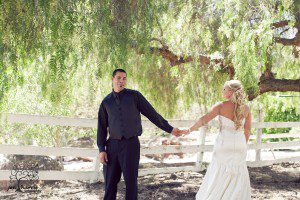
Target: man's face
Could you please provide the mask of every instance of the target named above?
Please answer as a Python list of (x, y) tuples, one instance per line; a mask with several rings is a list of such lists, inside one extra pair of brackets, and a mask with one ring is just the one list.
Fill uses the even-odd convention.
[(119, 92), (123, 90), (125, 88), (126, 84), (126, 73), (122, 72), (117, 72), (113, 78), (112, 76), (113, 87), (115, 92)]

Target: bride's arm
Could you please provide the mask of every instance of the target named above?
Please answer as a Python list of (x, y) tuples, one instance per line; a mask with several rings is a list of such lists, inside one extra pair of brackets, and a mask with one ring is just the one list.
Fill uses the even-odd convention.
[(249, 107), (246, 107), (248, 113), (246, 119), (245, 117), (244, 132), (246, 140), (246, 142), (247, 144), (250, 136), (251, 126), (252, 121), (251, 117), (251, 113)]
[(213, 106), (212, 107), (208, 113), (203, 116), (191, 127), (189, 129), (187, 132), (188, 133), (192, 132), (196, 130), (200, 127), (204, 125), (210, 121), (218, 115), (221, 107), (222, 103), (218, 103)]

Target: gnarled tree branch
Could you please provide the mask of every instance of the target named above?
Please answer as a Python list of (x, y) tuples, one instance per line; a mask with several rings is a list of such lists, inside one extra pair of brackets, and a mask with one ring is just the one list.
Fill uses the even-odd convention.
[[(276, 79), (275, 74), (271, 71), (272, 67), (269, 58), (266, 64), (266, 71), (261, 75), (259, 85), (259, 92), (255, 94), (254, 93), (248, 94), (248, 99), (251, 100), (255, 99), (258, 96), (264, 93), (269, 92), (286, 92), (291, 91), (300, 92), (300, 79), (293, 80), (289, 79)], [(169, 50), (166, 44), (162, 48), (156, 47), (151, 47), (150, 50), (153, 53), (160, 55), (165, 59), (169, 60), (171, 66), (181, 65), (181, 64), (190, 62), (195, 59), (191, 56), (179, 56)], [(201, 65), (219, 64), (224, 71), (229, 74), (231, 79), (235, 78), (234, 77), (235, 71), (233, 65), (229, 63), (226, 63), (224, 59), (212, 59), (204, 55), (199, 55), (199, 61)]]
[(255, 99), (258, 96), (264, 93), (269, 92), (286, 92), (291, 91), (300, 92), (300, 79), (293, 80), (287, 79), (280, 79), (271, 78), (267, 79), (261, 79), (261, 81), (259, 83), (259, 93), (257, 94), (249, 94), (248, 98), (251, 100)]
[(294, 38), (290, 39), (277, 37), (273, 38), (275, 39), (275, 42), (280, 43), (286, 46), (299, 46), (300, 48), (300, 34), (298, 31)]
[(150, 47), (150, 51), (157, 54), (161, 55), (164, 59), (166, 59), (170, 61), (170, 65), (173, 66), (180, 65), (180, 64), (189, 62), (193, 61), (193, 58), (190, 56), (179, 56), (175, 54), (169, 50), (167, 49), (169, 48)]
[(290, 21), (288, 20), (284, 20), (282, 21), (276, 22), (271, 24), (271, 28), (278, 28), (282, 27), (287, 26)]
[[(195, 59), (191, 56), (179, 56), (174, 53), (167, 48), (161, 47), (163, 48), (156, 47), (152, 47), (150, 48), (151, 52), (161, 55), (164, 59), (165, 59), (169, 60), (171, 66), (181, 65), (181, 64), (190, 62), (194, 60)], [(233, 79), (235, 73), (234, 68), (231, 64), (226, 64), (224, 60), (222, 59), (212, 59), (207, 56), (201, 55), (199, 57), (199, 61), (201, 65), (209, 65), (214, 63), (220, 65), (223, 71), (227, 72), (230, 76), (231, 79)]]
[[(290, 38), (274, 37), (275, 41), (275, 42), (280, 43), (286, 46), (300, 46), (300, 22), (297, 21), (294, 26), (294, 28), (298, 29), (298, 31), (295, 36), (294, 38)], [(281, 28), (287, 26), (289, 26), (288, 25), (290, 21), (288, 20), (284, 20), (282, 21), (276, 22), (272, 24), (271, 25), (272, 28)]]

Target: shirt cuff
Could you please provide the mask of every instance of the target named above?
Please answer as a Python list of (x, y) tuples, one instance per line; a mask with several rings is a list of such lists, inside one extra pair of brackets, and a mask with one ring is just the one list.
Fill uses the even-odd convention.
[(106, 147), (103, 146), (99, 147), (99, 152), (102, 153), (100, 152), (105, 152), (105, 148)]
[(173, 127), (172, 126), (168, 126), (166, 129), (166, 132), (171, 133), (173, 129)]

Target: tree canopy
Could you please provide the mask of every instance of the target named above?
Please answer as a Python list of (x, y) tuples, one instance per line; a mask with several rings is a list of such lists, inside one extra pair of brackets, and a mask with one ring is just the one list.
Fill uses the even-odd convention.
[[(16, 88), (25, 86), (31, 91), (54, 104), (76, 104), (83, 96), (88, 98), (86, 102), (93, 104), (100, 90), (101, 95), (107, 94), (111, 89), (110, 78), (113, 69), (120, 67), (127, 70), (131, 87), (141, 90), (152, 102), (164, 112), (170, 115), (177, 109), (179, 99), (188, 107), (193, 103), (208, 104), (221, 98), (219, 91), (226, 79), (241, 79), (250, 101), (267, 92), (300, 92), (300, 61), (299, 57), (300, 41), (300, 0), (191, 0), (187, 1), (175, 0), (160, 1), (156, 0), (87, 0), (83, 1), (69, 0), (62, 1), (46, 0), (0, 0), (0, 97), (3, 110), (10, 100), (8, 93), (17, 92)], [(79, 88), (88, 87), (87, 91)]]

